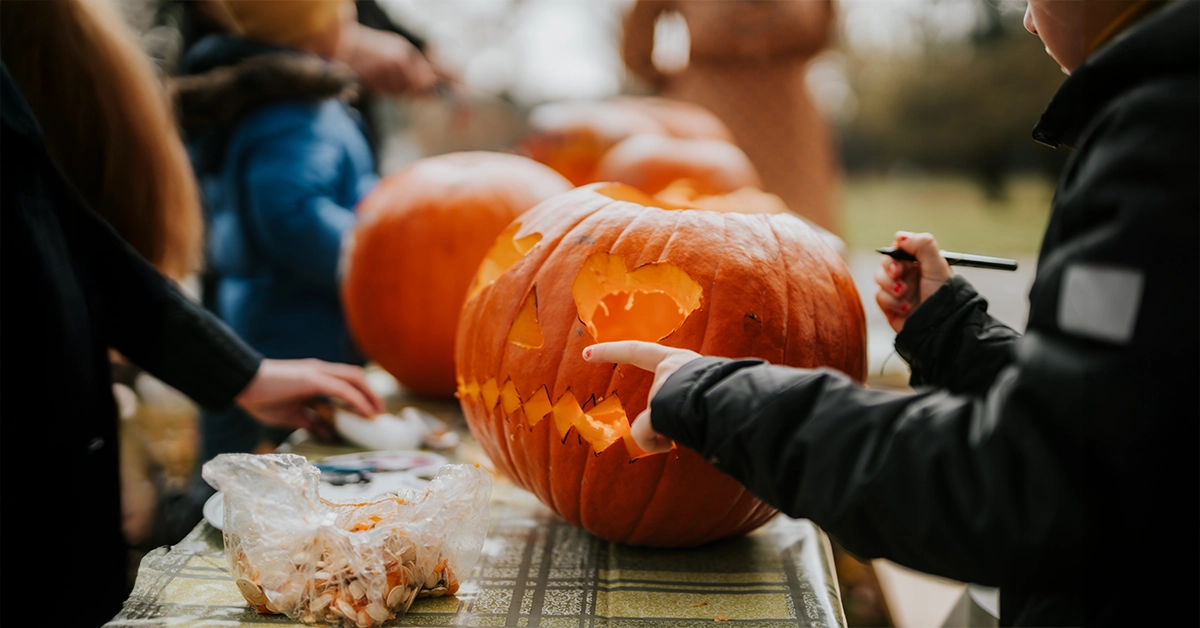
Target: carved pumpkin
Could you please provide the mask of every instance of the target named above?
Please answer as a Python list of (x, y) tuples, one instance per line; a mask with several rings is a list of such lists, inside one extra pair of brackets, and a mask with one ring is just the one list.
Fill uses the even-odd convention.
[(568, 181), (549, 168), (523, 157), (498, 153), (472, 152), (449, 154), (423, 159), (385, 178), (360, 204), (358, 210), (359, 222), (354, 231), (342, 286), (344, 307), (352, 333), (364, 353), (412, 391), (431, 396), (450, 396), (455, 392), (454, 339), (459, 312), (472, 277), (496, 236), (517, 216), (543, 200), (572, 188)]
[(596, 166), (606, 152), (620, 141), (637, 134), (649, 134), (691, 138), (717, 139), (732, 142), (732, 135), (724, 124), (712, 113), (698, 105), (661, 98), (633, 97), (620, 97), (601, 101), (565, 101), (541, 104), (532, 110), (529, 119), (531, 132), (522, 140), (520, 148), (522, 153), (557, 170), (577, 186), (600, 180), (594, 175)]
[(790, 214), (742, 214), (660, 208), (668, 205), (625, 185), (597, 183), (551, 198), (518, 219), (498, 238), (479, 269), (463, 308), (456, 345), (458, 395), (472, 433), (498, 467), (569, 521), (605, 539), (637, 545), (690, 546), (751, 531), (776, 513), (689, 448), (648, 456), (630, 439), (629, 420), (645, 408), (652, 375), (633, 367), (585, 363), (579, 352), (596, 341), (636, 339), (689, 348), (704, 354), (763, 358), (775, 363), (807, 367), (832, 366), (860, 380), (865, 376), (865, 318), (847, 267), (804, 222)]
[(721, 140), (678, 138), (656, 135), (644, 134), (629, 137), (612, 147), (597, 164), (594, 175), (596, 180), (623, 183), (637, 188), (651, 195), (655, 195), (676, 181), (687, 180), (695, 193), (705, 195), (724, 195), (746, 187), (761, 189), (763, 184), (758, 172), (743, 151), (733, 144)]

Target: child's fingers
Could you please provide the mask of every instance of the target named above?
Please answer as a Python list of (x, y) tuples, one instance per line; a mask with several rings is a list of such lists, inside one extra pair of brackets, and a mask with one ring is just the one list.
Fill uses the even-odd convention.
[(671, 447), (671, 441), (654, 431), (651, 422), (649, 407), (637, 416), (631, 426), (631, 435), (638, 446), (648, 453), (656, 453), (668, 451)]
[(369, 416), (383, 412), (385, 408), (383, 401), (369, 386), (366, 379), (366, 373), (363, 368), (355, 365), (313, 359), (308, 361), (317, 370), (324, 374), (341, 380), (357, 389), (366, 400), (373, 412), (366, 414)]
[(586, 362), (612, 362), (632, 365), (651, 372), (655, 372), (659, 364), (677, 350), (654, 343), (639, 341), (618, 341), (614, 342), (600, 343), (588, 347), (583, 350), (583, 357)]
[(905, 264), (896, 260), (895, 260), (888, 256), (881, 256), (881, 268), (880, 270), (890, 277), (897, 278), (905, 272), (906, 266), (910, 266), (912, 264)]
[(880, 309), (887, 319), (894, 331), (899, 332), (912, 310), (912, 306), (906, 300), (902, 300), (892, 296), (883, 291), (876, 292), (876, 300)]
[(881, 268), (876, 273), (874, 278), (881, 291), (898, 297), (903, 295), (907, 290), (907, 284), (900, 278), (891, 276), (885, 269)]
[(913, 305), (906, 299), (900, 298), (881, 290), (876, 293), (876, 301), (882, 311), (886, 314), (906, 317), (912, 310)]
[(364, 391), (347, 381), (328, 374), (321, 374), (317, 382), (321, 394), (338, 398), (346, 402), (353, 409), (364, 417), (372, 417), (379, 413), (382, 404), (378, 402), (378, 398), (368, 389)]
[(942, 256), (938, 243), (931, 233), (914, 233), (901, 231), (896, 233), (896, 246), (915, 256), (920, 267), (922, 276), (933, 279), (948, 279), (952, 274), (949, 264)]

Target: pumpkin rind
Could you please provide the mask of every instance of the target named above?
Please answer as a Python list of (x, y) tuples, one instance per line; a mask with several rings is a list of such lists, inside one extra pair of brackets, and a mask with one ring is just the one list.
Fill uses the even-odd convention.
[[(473, 434), (497, 466), (572, 523), (605, 539), (637, 545), (690, 546), (753, 530), (776, 513), (688, 448), (646, 456), (628, 437), (628, 419), (645, 409), (652, 375), (633, 367), (584, 363), (579, 352), (597, 339), (578, 306), (597, 302), (575, 294), (582, 273), (616, 273), (618, 257), (627, 275), (642, 277), (604, 285), (613, 291), (633, 285), (628, 306), (634, 319), (672, 298), (685, 317), (659, 341), (710, 355), (763, 358), (775, 363), (806, 367), (831, 366), (862, 381), (866, 365), (865, 320), (856, 289), (843, 262), (810, 227), (794, 216), (662, 209), (607, 197), (608, 184), (593, 184), (550, 199), (523, 215), (506, 237), (516, 240), (539, 234), (538, 242), (464, 304), (456, 347), (459, 398)], [(531, 338), (529, 303), (535, 303), (541, 343), (513, 342), (511, 328), (520, 315), (519, 338)], [(689, 301), (690, 281), (698, 286), (698, 301)], [(638, 302), (647, 289), (661, 296)]]
[(755, 167), (743, 151), (735, 145), (721, 140), (671, 137), (661, 135), (644, 134), (627, 137), (607, 151), (596, 166), (593, 180), (619, 182), (632, 186), (652, 195), (659, 193), (676, 181), (687, 180), (695, 193), (707, 195), (728, 194), (744, 188), (762, 188), (762, 180)]
[(576, 185), (613, 180), (596, 176), (596, 167), (607, 151), (620, 141), (638, 134), (653, 134), (684, 138), (699, 138), (734, 142), (733, 135), (715, 114), (696, 104), (659, 97), (622, 96), (598, 101), (564, 101), (545, 103), (533, 108), (529, 117), (530, 133), (523, 138), (520, 147), (522, 153), (557, 170)]
[(454, 393), (454, 336), (461, 306), (476, 270), (498, 234), (516, 217), (542, 200), (571, 189), (569, 182), (549, 168), (523, 157), (498, 153), (472, 152), (449, 154), (423, 159), (386, 178), (359, 204), (359, 222), (354, 231), (342, 285), (343, 303), (351, 330), (362, 351), (412, 391), (425, 395), (447, 397)]

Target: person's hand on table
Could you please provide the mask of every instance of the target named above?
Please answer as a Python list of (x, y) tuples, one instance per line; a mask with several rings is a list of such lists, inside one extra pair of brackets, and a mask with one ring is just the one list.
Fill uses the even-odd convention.
[(368, 387), (364, 369), (354, 365), (326, 362), (315, 359), (287, 360), (264, 359), (253, 379), (236, 399), (237, 404), (257, 420), (268, 426), (288, 428), (306, 428), (318, 435), (327, 433), (329, 429), (313, 419), (307, 409), (307, 404), (316, 397), (325, 396), (339, 399), (364, 416), (370, 417), (384, 412), (384, 402)]
[(618, 341), (592, 345), (583, 350), (583, 357), (586, 362), (601, 363), (608, 362), (632, 365), (655, 374), (649, 394), (647, 407), (631, 424), (631, 434), (638, 446), (648, 453), (666, 452), (672, 447), (671, 441), (654, 430), (651, 421), (651, 411), (649, 403), (671, 375), (687, 363), (702, 356), (693, 351), (640, 341)]
[(389, 95), (402, 95), (426, 92), (434, 88), (438, 81), (438, 76), (432, 64), (410, 41), (395, 33), (371, 28), (355, 22), (348, 29), (338, 50), (337, 59), (345, 63), (357, 73), (365, 89), (376, 94)]
[(883, 255), (880, 268), (874, 276), (879, 288), (876, 295), (877, 303), (894, 330), (899, 333), (907, 319), (917, 307), (932, 295), (954, 275), (950, 267), (941, 255), (939, 245), (930, 233), (913, 233), (901, 231), (896, 233), (893, 246), (916, 256), (917, 262), (902, 262)]

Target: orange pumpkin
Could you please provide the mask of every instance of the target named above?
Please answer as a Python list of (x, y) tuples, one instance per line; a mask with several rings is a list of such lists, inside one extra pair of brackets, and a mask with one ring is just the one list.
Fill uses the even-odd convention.
[(648, 456), (630, 439), (629, 419), (645, 409), (652, 375), (633, 367), (585, 363), (579, 352), (596, 341), (631, 339), (655, 341), (712, 355), (761, 357), (775, 363), (807, 367), (832, 366), (862, 381), (866, 364), (865, 321), (861, 302), (844, 263), (805, 222), (789, 214), (746, 214), (674, 209), (626, 185), (598, 183), (549, 199), (519, 218), (498, 238), (479, 269), (462, 310), (456, 348), (459, 399), (473, 435), (498, 467), (570, 522), (608, 540), (649, 546), (691, 546), (753, 530), (776, 513), (689, 448)]
[(732, 135), (724, 124), (713, 114), (699, 105), (662, 98), (634, 97), (625, 96), (601, 101), (568, 101), (545, 103), (534, 108), (529, 115), (530, 132), (521, 142), (520, 149), (522, 153), (557, 170), (578, 186), (600, 180), (595, 175), (596, 166), (606, 152), (620, 141), (637, 134), (651, 134), (690, 138), (717, 139), (732, 142)]
[(689, 102), (660, 97), (619, 96), (608, 100), (612, 105), (636, 110), (653, 118), (662, 125), (667, 134), (674, 137), (690, 138), (715, 139), (735, 143), (732, 133), (726, 125), (714, 114), (705, 107)]
[(493, 240), (515, 217), (545, 199), (571, 189), (569, 182), (546, 166), (520, 156), (485, 152), (452, 153), (423, 159), (385, 178), (358, 206), (359, 221), (347, 253), (347, 265), (342, 285), (343, 303), (351, 331), (363, 352), (413, 392), (433, 396), (451, 396), (455, 390), (454, 339), (458, 316), (471, 279)]
[(613, 146), (599, 161), (593, 175), (597, 181), (625, 183), (654, 196), (676, 181), (687, 180), (696, 193), (706, 195), (727, 194), (746, 187), (761, 189), (763, 184), (758, 172), (744, 152), (735, 145), (721, 140), (681, 138), (644, 134), (630, 137)]

